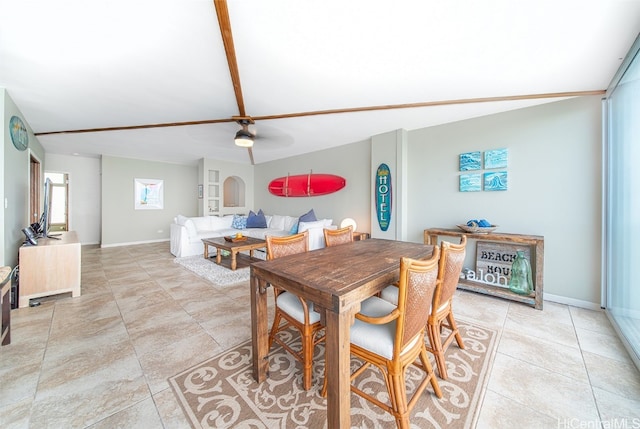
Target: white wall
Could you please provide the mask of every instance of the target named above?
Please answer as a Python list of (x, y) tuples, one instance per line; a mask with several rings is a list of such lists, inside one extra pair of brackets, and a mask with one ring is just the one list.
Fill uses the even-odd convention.
[[(0, 150), (0, 160), (2, 164), (2, 196), (0, 203), (3, 207), (3, 232), (1, 236), (2, 258), (4, 266), (15, 266), (18, 262), (18, 251), (25, 238), (22, 229), (29, 225), (30, 167), (30, 158), (32, 154), (43, 163), (44, 157), (44, 150), (35, 136), (24, 116), (4, 89), (0, 88), (0, 102), (2, 106), (2, 127), (2, 150)], [(14, 115), (21, 118), (28, 132), (28, 148), (23, 151), (17, 150), (12, 143), (8, 126), (10, 119)]]
[[(547, 298), (584, 306), (596, 307), (600, 304), (601, 146), (601, 105), (599, 96), (571, 99), (409, 132), (407, 155), (407, 240), (422, 243), (424, 229), (432, 227), (451, 227), (473, 218), (485, 218), (500, 226), (497, 231), (541, 235), (545, 238), (544, 292)], [(366, 141), (258, 165), (255, 169), (256, 186), (255, 209), (261, 208), (268, 213), (300, 215), (312, 207), (320, 217), (330, 217), (339, 220), (345, 217), (355, 217), (360, 231), (370, 231), (369, 213), (372, 201), (371, 141)], [(459, 153), (484, 150), (508, 148), (508, 191), (459, 193)], [(318, 173), (332, 173), (347, 177), (347, 185), (342, 191), (322, 197), (300, 198), (274, 197), (267, 192), (269, 180), (288, 174), (300, 174), (312, 170)], [(468, 246), (471, 264), (475, 259), (475, 242)]]
[(46, 172), (67, 173), (69, 178), (69, 229), (77, 232), (79, 240), (83, 245), (90, 244), (99, 244), (101, 240), (101, 208), (102, 202), (101, 175), (101, 159), (93, 158), (52, 154), (47, 153), (45, 156)]
[[(371, 176), (370, 167), (371, 148), (369, 140), (276, 161), (256, 165), (254, 174), (255, 180), (254, 193), (255, 191), (254, 210), (262, 209), (267, 214), (275, 214), (299, 216), (314, 208), (317, 218), (331, 218), (338, 226), (342, 219), (349, 217), (355, 219), (359, 231), (370, 231), (370, 206), (371, 202), (370, 185)], [(270, 194), (267, 185), (274, 179), (288, 175), (308, 174), (311, 170), (315, 173), (335, 174), (346, 178), (346, 185), (342, 190), (328, 195), (311, 197), (281, 197)]]
[[(102, 246), (108, 246), (147, 242), (164, 241), (169, 239), (169, 226), (176, 215), (196, 216), (198, 209), (197, 187), (198, 181), (197, 166), (182, 165), (123, 158), (102, 156)], [(164, 180), (164, 208), (160, 210), (134, 210), (134, 182), (135, 178)]]
[[(424, 229), (431, 227), (452, 227), (471, 219), (485, 218), (499, 227), (498, 232), (542, 235), (545, 239), (544, 293), (592, 303), (600, 303), (601, 219), (601, 107), (600, 96), (572, 99), (409, 132), (409, 241), (422, 242)], [(458, 192), (458, 165), (460, 152), (508, 148), (508, 190), (493, 192)], [(475, 254), (474, 244), (467, 248)]]

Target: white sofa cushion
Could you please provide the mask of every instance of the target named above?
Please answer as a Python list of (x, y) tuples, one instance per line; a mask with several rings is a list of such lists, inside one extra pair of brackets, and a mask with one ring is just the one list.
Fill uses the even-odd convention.
[(227, 216), (222, 217), (216, 216), (210, 216), (210, 225), (208, 229), (212, 230), (227, 229), (231, 228), (232, 223), (233, 219), (233, 215)]
[(284, 226), (283, 230), (290, 232), (290, 233), (295, 235), (296, 231), (291, 232), (295, 225), (296, 226), (298, 222), (298, 218), (296, 217), (288, 216), (284, 216), (285, 220), (284, 221)]
[(273, 215), (271, 217), (271, 221), (267, 223), (269, 228), (284, 230), (285, 228), (285, 220), (286, 216), (278, 215)]
[(185, 225), (185, 223), (189, 218), (185, 216), (181, 215), (177, 215), (175, 219), (175, 222), (179, 225)]
[(298, 232), (303, 232), (309, 229), (314, 228), (323, 228), (328, 227), (332, 225), (332, 219), (323, 219), (321, 220), (309, 222), (299, 222), (298, 228)]
[(198, 232), (194, 222), (193, 220), (188, 218), (184, 223), (184, 225), (186, 228), (190, 237), (192, 236), (196, 236)]
[(201, 231), (212, 230), (211, 223), (210, 216), (204, 216), (200, 217), (192, 217), (190, 218), (193, 222), (195, 226), (197, 231)]

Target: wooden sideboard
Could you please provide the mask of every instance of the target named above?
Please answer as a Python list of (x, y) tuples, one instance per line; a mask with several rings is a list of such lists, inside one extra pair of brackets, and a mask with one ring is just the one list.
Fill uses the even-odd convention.
[(535, 235), (526, 235), (506, 233), (469, 233), (456, 229), (434, 228), (424, 229), (424, 244), (437, 244), (438, 236), (447, 236), (460, 237), (464, 235), (469, 239), (480, 241), (495, 242), (504, 242), (522, 245), (530, 247), (531, 253), (531, 261), (532, 275), (534, 283), (534, 292), (530, 295), (520, 295), (511, 291), (507, 287), (496, 286), (476, 281), (461, 278), (458, 285), (460, 289), (473, 291), (531, 305), (537, 309), (543, 309), (543, 291), (544, 243), (544, 237)]
[(39, 238), (37, 245), (23, 245), (19, 250), (19, 307), (28, 307), (30, 299), (57, 294), (70, 292), (74, 298), (81, 295), (81, 246), (75, 231), (61, 233), (59, 239), (49, 238)]

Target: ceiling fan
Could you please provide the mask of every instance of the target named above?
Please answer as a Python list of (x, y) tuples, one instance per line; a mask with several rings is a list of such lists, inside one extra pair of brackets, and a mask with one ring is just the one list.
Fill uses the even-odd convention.
[(247, 148), (252, 164), (254, 164), (253, 154), (252, 150), (253, 146), (256, 136), (255, 130), (250, 130), (249, 126), (254, 124), (254, 120), (249, 117), (232, 117), (242, 128), (236, 132), (234, 140), (235, 144), (240, 147)]

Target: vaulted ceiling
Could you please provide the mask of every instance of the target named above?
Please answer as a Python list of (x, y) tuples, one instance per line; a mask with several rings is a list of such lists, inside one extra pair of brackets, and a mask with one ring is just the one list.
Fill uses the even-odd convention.
[(189, 164), (203, 158), (251, 163), (247, 150), (233, 145), (237, 116), (252, 116), (257, 138), (251, 154), (255, 164), (359, 141), (380, 133), (401, 128), (410, 130), (552, 101), (576, 95), (603, 93), (640, 30), (640, 1), (604, 0), (567, 1), (459, 0), (352, 0), (348, 1), (266, 0), (0, 0), (0, 87), (5, 87), (47, 152), (88, 156), (109, 155)]

